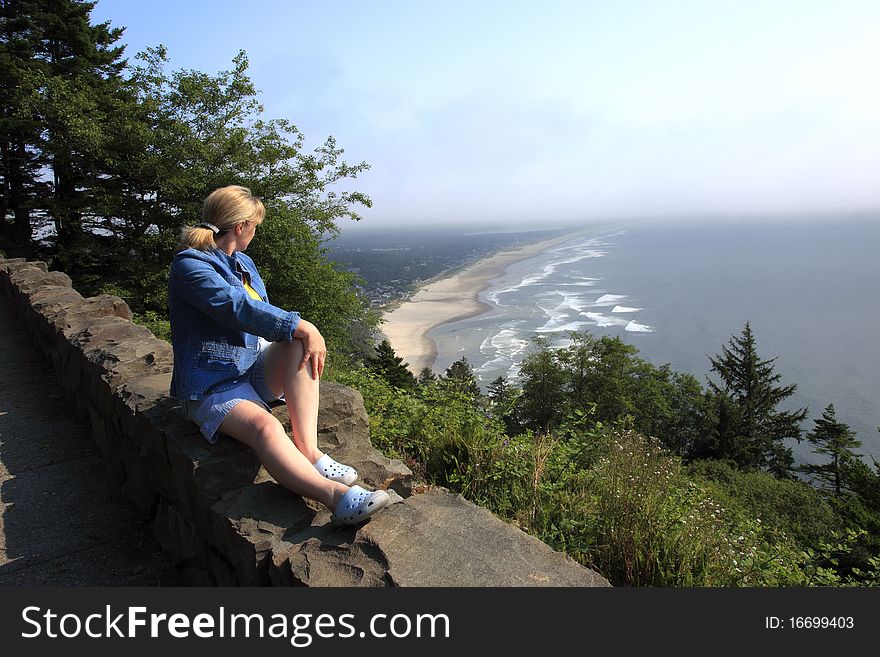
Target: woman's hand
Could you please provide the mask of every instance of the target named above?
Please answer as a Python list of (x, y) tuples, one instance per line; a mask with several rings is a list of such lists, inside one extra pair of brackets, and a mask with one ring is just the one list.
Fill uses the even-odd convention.
[(303, 359), (297, 368), (301, 371), (311, 360), (311, 375), (314, 380), (321, 376), (323, 372), (327, 354), (327, 350), (325, 340), (315, 325), (305, 320), (301, 319), (298, 324), (293, 336), (302, 340), (303, 346)]

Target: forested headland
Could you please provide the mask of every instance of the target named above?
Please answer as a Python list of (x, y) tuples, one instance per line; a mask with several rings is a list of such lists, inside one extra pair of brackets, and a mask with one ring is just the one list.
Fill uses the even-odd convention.
[[(93, 3), (71, 0), (2, 2), (0, 17), (0, 73), (3, 79), (0, 144), (3, 220), (0, 224), (0, 250), (7, 256), (41, 259), (69, 275), (83, 295), (111, 293), (126, 299), (139, 321), (167, 339), (166, 274), (182, 228), (198, 221), (201, 200), (216, 187), (237, 183), (250, 188), (266, 203), (268, 216), (248, 252), (259, 264), (274, 304), (299, 311), (319, 326), (331, 349), (331, 377), (361, 390), (371, 415), (373, 442), (388, 454), (405, 459), (425, 484), (452, 488), (622, 585), (715, 586), (880, 585), (880, 468), (857, 457), (858, 440), (829, 401), (824, 409), (785, 409), (794, 387), (762, 352), (746, 318), (707, 364), (706, 382), (641, 359), (635, 348), (615, 338), (573, 333), (570, 347), (556, 349), (536, 340), (515, 384), (500, 377), (483, 393), (464, 359), (439, 376), (428, 369), (415, 378), (386, 343), (376, 344), (379, 316), (359, 289), (357, 276), (332, 258), (327, 244), (372, 201), (353, 187), (367, 163), (348, 164), (332, 136), (311, 152), (292, 120), (265, 117), (242, 51), (219, 73), (172, 69), (171, 56), (161, 45), (127, 59), (121, 27), (90, 22)], [(796, 466), (786, 442), (808, 440), (817, 456), (814, 464)]]

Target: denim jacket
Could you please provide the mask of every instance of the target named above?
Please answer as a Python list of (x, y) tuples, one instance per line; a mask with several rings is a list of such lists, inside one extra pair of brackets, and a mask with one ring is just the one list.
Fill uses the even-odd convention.
[[(200, 399), (208, 393), (229, 389), (238, 384), (247, 370), (253, 365), (260, 350), (260, 337), (273, 341), (290, 342), (300, 319), (299, 313), (286, 311), (269, 303), (264, 283), (250, 257), (238, 251), (231, 256), (218, 249), (205, 251), (189, 248), (177, 253), (171, 265), (168, 294), (174, 361), (170, 394), (180, 400)], [(242, 275), (236, 268), (237, 263), (250, 275), (250, 284), (261, 297), (261, 301), (253, 300), (244, 287)]]

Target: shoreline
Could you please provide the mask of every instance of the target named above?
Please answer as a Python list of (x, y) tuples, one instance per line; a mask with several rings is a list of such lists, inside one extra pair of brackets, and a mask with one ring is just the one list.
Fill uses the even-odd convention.
[(503, 250), (483, 258), (458, 270), (454, 270), (423, 284), (411, 298), (401, 303), (384, 314), (380, 331), (388, 340), (395, 352), (407, 364), (410, 371), (417, 375), (425, 367), (432, 368), (437, 356), (436, 342), (427, 335), (434, 328), (480, 315), (491, 309), (491, 305), (480, 300), (479, 296), (489, 285), (492, 280), (503, 275), (509, 266), (539, 254), (545, 250), (570, 239), (587, 229), (576, 230), (557, 237)]

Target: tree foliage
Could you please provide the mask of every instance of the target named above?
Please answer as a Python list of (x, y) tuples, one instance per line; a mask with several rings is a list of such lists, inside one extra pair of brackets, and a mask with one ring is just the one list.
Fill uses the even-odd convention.
[(780, 386), (781, 374), (774, 372), (775, 359), (763, 360), (758, 356), (754, 335), (747, 321), (740, 336), (733, 336), (727, 345), (722, 346), (722, 353), (710, 358), (712, 372), (718, 375), (720, 382), (709, 381), (717, 412), (709, 441), (704, 446), (708, 456), (731, 460), (742, 468), (764, 468), (781, 477), (790, 476), (793, 463), (792, 449), (784, 445), (786, 440), (801, 440), (800, 424), (806, 416), (807, 408), (791, 411), (778, 409), (779, 405), (796, 391), (796, 384)]
[(702, 429), (704, 400), (703, 391), (698, 381), (690, 375), (674, 372), (666, 365), (657, 367), (639, 357), (637, 348), (624, 342), (618, 337), (603, 336), (596, 337), (586, 332), (573, 332), (568, 347), (552, 349), (545, 340), (535, 340), (537, 349), (527, 356), (521, 368), (522, 394), (517, 406), (526, 426), (534, 430), (547, 431), (559, 426), (574, 413), (589, 413), (595, 421), (610, 425), (627, 422), (646, 435), (659, 437), (669, 449), (684, 456), (699, 439)]
[(0, 225), (0, 239), (13, 253), (34, 255), (33, 231), (53, 229), (57, 246), (74, 248), (83, 232), (82, 222), (106, 182), (104, 167), (108, 142), (114, 140), (108, 126), (118, 107), (130, 97), (121, 73), (124, 68), (123, 47), (116, 44), (123, 31), (108, 24), (91, 25), (90, 13), (95, 3), (72, 0), (19, 0), (3, 2), (0, 17), (0, 59), (4, 91), (0, 116), (0, 150), (2, 154), (1, 184), (3, 192), (4, 220)]
[(461, 394), (467, 398), (476, 401), (480, 400), (481, 392), (472, 367), (465, 356), (463, 356), (454, 362), (447, 368), (443, 382), (444, 386)]
[(814, 429), (805, 435), (805, 439), (814, 446), (813, 452), (830, 460), (817, 464), (804, 464), (800, 469), (807, 474), (817, 483), (818, 487), (839, 496), (846, 487), (845, 477), (847, 464), (859, 458), (853, 450), (861, 446), (861, 442), (855, 438), (855, 434), (848, 425), (837, 420), (834, 404), (829, 404), (823, 412), (822, 417), (814, 420)]
[(553, 351), (545, 340), (535, 339), (538, 350), (528, 355), (523, 361), (520, 368), (520, 375), (522, 383), (522, 394), (518, 407), (525, 426), (531, 430), (548, 433), (561, 424), (565, 416), (563, 407), (564, 397), (564, 376), (559, 365), (557, 353)]
[(397, 356), (388, 340), (384, 338), (375, 348), (375, 355), (366, 360), (366, 366), (389, 383), (392, 387), (408, 389), (415, 388), (416, 380), (401, 357)]

